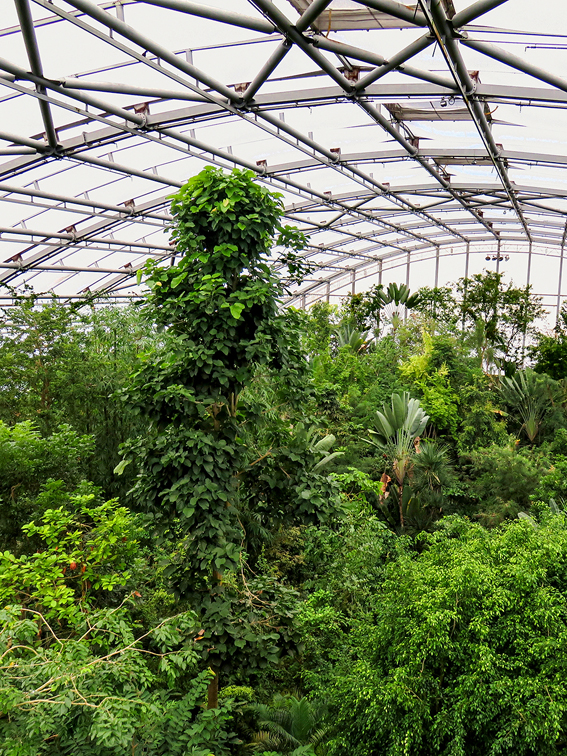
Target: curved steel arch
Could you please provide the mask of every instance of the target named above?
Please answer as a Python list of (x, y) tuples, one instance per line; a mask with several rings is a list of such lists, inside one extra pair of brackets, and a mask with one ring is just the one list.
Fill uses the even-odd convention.
[[(506, 149), (496, 141), (492, 110), (497, 106), (515, 108), (518, 116), (567, 107), (567, 81), (479, 37), (493, 32), (473, 23), (505, 3), (510, 7), (521, 0), (479, 0), (454, 12), (452, 0), (420, 0), (413, 10), (393, 0), (353, 0), (353, 12), (334, 9), (333, 0), (291, 0), (287, 14), (269, 0), (224, 1), (219, 8), (187, 0), (131, 0), (97, 5), (90, 0), (67, 0), (72, 12), (49, 0), (13, 0), (20, 24), (0, 31), (4, 37), (21, 35), (30, 66), (0, 57), (0, 82), (10, 99), (0, 98), (0, 109), (32, 103), (41, 117), (42, 133), (0, 131), (0, 206), (9, 220), (0, 220), (0, 239), (8, 250), (0, 266), (0, 281), (12, 285), (30, 281), (64, 295), (75, 280), (78, 289), (121, 291), (141, 265), (149, 254), (168, 260), (174, 253), (167, 236), (167, 194), (205, 164), (246, 167), (256, 173), (258, 181), (283, 192), (287, 217), (312, 236), (305, 253), (323, 276), (292, 295), (295, 303), (348, 277), (351, 288), (374, 266), (411, 265), (414, 259), (436, 261), (436, 275), (445, 249), (520, 244), (530, 256), (538, 245), (560, 250), (561, 272), (567, 215), (567, 192), (561, 186), (567, 155)], [(232, 55), (231, 82), (194, 63), (192, 50), (173, 49), (127, 22), (142, 7), (181, 25), (188, 18), (209, 19), (211, 38), (201, 40), (202, 48), (237, 49), (256, 59), (253, 78), (241, 78), (245, 60)], [(95, 70), (85, 62), (86, 75), (53, 75), (53, 57), (46, 40), (54, 29), (68, 27), (107, 46), (121, 60)], [(339, 113), (344, 128), (365, 128), (383, 142), (377, 148), (347, 149), (314, 137), (305, 125), (309, 108), (318, 112), (320, 132)], [(427, 144), (413, 124), (434, 121), (448, 125), (464, 118), (481, 145), (468, 148)], [(544, 83), (547, 87), (481, 82), (478, 72), (471, 73), (466, 62), (469, 52)], [(396, 27), (410, 35), (394, 54), (383, 56), (376, 51)], [(242, 129), (249, 140), (219, 148), (218, 137), (206, 139), (207, 129), (223, 129), (230, 141), (233, 129)], [(434, 45), (442, 54), (445, 72), (424, 67), (422, 52)], [(65, 192), (66, 180), (82, 172), (89, 177), (78, 196)], [(518, 170), (535, 168), (546, 173), (539, 181), (519, 181)], [(118, 202), (100, 199), (107, 183), (123, 194)], [(266, 158), (248, 146), (255, 136), (267, 144)], [(366, 28), (371, 43), (366, 47), (349, 34)], [(412, 180), (394, 178), (408, 168), (416, 172)], [(285, 75), (284, 66), (294, 56), (295, 73)], [(39, 7), (49, 14), (35, 19), (31, 9)], [(151, 85), (144, 83), (144, 70), (153, 76)], [(284, 90), (280, 84), (288, 79), (295, 86)], [(54, 282), (53, 272), (70, 275)], [(123, 73), (135, 71), (136, 83)]]

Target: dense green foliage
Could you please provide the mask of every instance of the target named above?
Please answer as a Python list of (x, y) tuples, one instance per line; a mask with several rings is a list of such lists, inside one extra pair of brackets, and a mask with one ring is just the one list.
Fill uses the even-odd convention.
[[(565, 684), (567, 621), (567, 311), (563, 311), (553, 334), (536, 332), (540, 300), (492, 271), (446, 287), (411, 291), (405, 284), (377, 285), (336, 305), (318, 301), (306, 313), (281, 307), (287, 282), (302, 280), (304, 236), (282, 224), (283, 203), (246, 172), (206, 169), (172, 197), (174, 264), (148, 265), (142, 275), (147, 293), (129, 308), (111, 308), (103, 301), (65, 304), (26, 292), (4, 311), (0, 340), (0, 756), (244, 756), (248, 754), (311, 756), (536, 756), (562, 754), (567, 749), (567, 691)], [(269, 257), (276, 247), (283, 265), (278, 276)]]

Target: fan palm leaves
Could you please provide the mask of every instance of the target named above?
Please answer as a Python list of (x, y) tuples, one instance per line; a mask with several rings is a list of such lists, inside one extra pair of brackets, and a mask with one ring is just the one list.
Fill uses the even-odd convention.
[(299, 698), (295, 696), (276, 694), (272, 705), (260, 704), (255, 704), (251, 707), (256, 713), (260, 730), (254, 737), (251, 745), (256, 752), (272, 750), (288, 754), (303, 746), (311, 745), (315, 751), (322, 745), (329, 732), (329, 727), (324, 725), (323, 721), (327, 713), (327, 708), (325, 704), (317, 699), (311, 701), (304, 697)]
[[(380, 310), (386, 319), (391, 321), (395, 331), (401, 321), (397, 307), (403, 306), (409, 310), (416, 306), (419, 301), (419, 293), (411, 294), (409, 287), (405, 284), (400, 284), (392, 283), (385, 289), (380, 289), (377, 293), (377, 299), (379, 303)], [(380, 312), (378, 312), (378, 326), (380, 319)]]
[(408, 391), (401, 394), (394, 393), (391, 398), (390, 406), (384, 404), (382, 410), (376, 412), (375, 423), (375, 429), (370, 429), (370, 443), (378, 448), (392, 459), (392, 466), (398, 485), (398, 491), (400, 523), (403, 529), (404, 525), (403, 500), (404, 484), (413, 466), (416, 453), (415, 443), (426, 428), (429, 417), (425, 412), (418, 400), (410, 397)]
[(518, 414), (522, 421), (522, 428), (526, 433), (532, 445), (547, 414), (551, 411), (556, 392), (554, 382), (544, 374), (539, 374), (529, 368), (511, 377), (503, 378), (500, 388), (501, 396), (510, 409)]

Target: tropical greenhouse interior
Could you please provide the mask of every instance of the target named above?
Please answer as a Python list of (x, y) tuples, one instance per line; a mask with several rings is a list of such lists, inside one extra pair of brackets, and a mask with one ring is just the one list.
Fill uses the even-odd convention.
[(567, 172), (567, 13), (559, 0), (370, 0), (2, 0), (0, 46), (0, 756), (564, 756), (567, 749)]

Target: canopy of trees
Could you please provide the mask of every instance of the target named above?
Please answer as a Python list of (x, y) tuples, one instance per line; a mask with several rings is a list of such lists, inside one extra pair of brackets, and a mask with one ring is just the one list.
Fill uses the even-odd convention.
[[(4, 756), (242, 756), (253, 753), (269, 756), (558, 756), (567, 750), (567, 328), (564, 310), (554, 331), (537, 332), (543, 306), (529, 291), (490, 271), (441, 289), (376, 286), (335, 306), (321, 301), (305, 312), (281, 307), (286, 287), (308, 271), (299, 254), (307, 240), (283, 222), (282, 198), (261, 187), (248, 172), (206, 169), (172, 197), (174, 265), (148, 265), (141, 276), (147, 293), (129, 307), (117, 308), (102, 300), (66, 304), (15, 291), (0, 331), (0, 753)], [(276, 275), (271, 257), (275, 249), (282, 267)]]

